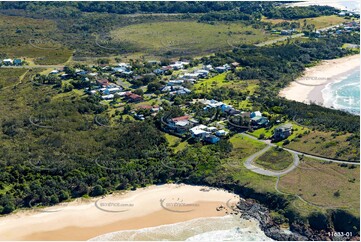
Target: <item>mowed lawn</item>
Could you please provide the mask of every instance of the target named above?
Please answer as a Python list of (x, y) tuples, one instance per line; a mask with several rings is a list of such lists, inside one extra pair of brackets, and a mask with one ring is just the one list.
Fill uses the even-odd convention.
[[(359, 166), (354, 166), (348, 165), (342, 168), (339, 164), (322, 162), (305, 157), (304, 158), (299, 166), (294, 170), (281, 178), (279, 184), (280, 191), (287, 193), (299, 195), (308, 202), (318, 205), (322, 208), (345, 208), (357, 216), (359, 216), (360, 196), (360, 170)], [(318, 208), (317, 206), (304, 206), (310, 209)]]
[(152, 53), (165, 53), (169, 51), (178, 51), (191, 54), (198, 54), (214, 52), (213, 51), (230, 49), (234, 46), (245, 44), (252, 44), (264, 41), (273, 38), (261, 30), (253, 28), (240, 23), (234, 23), (228, 24), (222, 23), (213, 25), (191, 21), (179, 21), (177, 22), (165, 22), (147, 23), (132, 25), (114, 30), (110, 34), (113, 40), (117, 42), (126, 42), (134, 44), (145, 52)]
[(272, 148), (262, 155), (257, 159), (256, 159), (255, 163), (260, 166), (270, 170), (283, 170), (290, 166), (293, 162), (293, 157), (291, 153), (282, 149), (278, 149)]

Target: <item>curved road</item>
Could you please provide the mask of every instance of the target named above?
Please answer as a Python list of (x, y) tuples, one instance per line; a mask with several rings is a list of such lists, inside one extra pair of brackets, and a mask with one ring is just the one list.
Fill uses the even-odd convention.
[(254, 172), (262, 175), (279, 177), (280, 176), (284, 175), (295, 169), (299, 164), (299, 159), (298, 155), (293, 153), (293, 164), (287, 168), (283, 170), (279, 171), (273, 171), (262, 168), (257, 166), (253, 164), (253, 161), (271, 148), (272, 148), (272, 145), (268, 144), (264, 149), (255, 153), (246, 159), (245, 163), (244, 161), (244, 166), (248, 169)]

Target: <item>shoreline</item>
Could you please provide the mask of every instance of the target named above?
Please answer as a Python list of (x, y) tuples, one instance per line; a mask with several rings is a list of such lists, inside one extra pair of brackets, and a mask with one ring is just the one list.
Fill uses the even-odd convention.
[(113, 194), (98, 198), (91, 199), (87, 201), (78, 200), (66, 203), (66, 206), (59, 205), (42, 209), (38, 211), (31, 211), (27, 210), (8, 215), (0, 218), (0, 240), (87, 240), (105, 234), (122, 230), (130, 230), (139, 229), (188, 221), (193, 219), (211, 217), (218, 217), (225, 216), (233, 212), (232, 207), (240, 201), (240, 197), (223, 189), (212, 188), (203, 186), (178, 185), (174, 184), (167, 184), (158, 186), (154, 185), (134, 191), (130, 191), (122, 194)]
[(315, 66), (305, 69), (303, 75), (292, 82), (286, 87), (279, 92), (279, 96), (291, 100), (308, 104), (312, 102), (325, 107), (325, 103), (322, 95), (322, 90), (329, 84), (336, 83), (341, 81), (348, 76), (360, 68), (360, 55), (358, 54), (356, 55), (348, 56), (336, 59), (328, 60), (324, 60)]

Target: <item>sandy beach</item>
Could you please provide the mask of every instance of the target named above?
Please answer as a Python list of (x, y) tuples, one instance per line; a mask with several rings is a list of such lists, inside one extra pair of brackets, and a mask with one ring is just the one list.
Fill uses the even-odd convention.
[(360, 68), (360, 55), (354, 55), (336, 59), (330, 60), (326, 60), (321, 62), (317, 65), (313, 67), (306, 69), (302, 77), (293, 82), (287, 87), (280, 91), (279, 96), (284, 97), (290, 100), (307, 103), (313, 102), (318, 104), (323, 105), (322, 91), (328, 83), (331, 83), (339, 81), (344, 77), (348, 75), (354, 71)]
[[(240, 198), (233, 194), (223, 190), (197, 186), (168, 184), (159, 186), (152, 186), (119, 194), (114, 194), (101, 198), (88, 199), (88, 200), (81, 199), (51, 207), (41, 209), (20, 211), (11, 215), (0, 218), (0, 240), (87, 240), (103, 234), (121, 230), (138, 229), (186, 221), (197, 218), (223, 216), (232, 211), (231, 206), (237, 203)], [(222, 205), (226, 208), (219, 211), (216, 209)]]

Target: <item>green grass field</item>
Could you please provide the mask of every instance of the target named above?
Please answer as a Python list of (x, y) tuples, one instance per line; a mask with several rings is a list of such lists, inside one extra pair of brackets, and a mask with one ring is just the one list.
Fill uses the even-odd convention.
[[(270, 139), (273, 134), (274, 129), (282, 124), (278, 125), (276, 125), (270, 128), (271, 129), (263, 128), (257, 129), (250, 133), (249, 134), (258, 138), (259, 138), (261, 134), (264, 134), (265, 139)], [(309, 130), (308, 128), (301, 126), (298, 125), (293, 122), (285, 122), (287, 123), (291, 123), (293, 127), (293, 131), (291, 135), (287, 138), (287, 140), (291, 141), (295, 139), (297, 136), (302, 135), (307, 131)], [(284, 142), (286, 139), (276, 143), (277, 145), (282, 146)]]
[(0, 87), (2, 88), (14, 85), (18, 82), (21, 76), (26, 73), (27, 70), (25, 69), (13, 68), (12, 69), (8, 68), (0, 68)]
[(353, 147), (358, 147), (355, 145), (351, 145), (348, 139), (352, 134), (340, 134), (336, 136), (331, 132), (312, 131), (308, 134), (304, 135), (300, 138), (292, 138), (293, 141), (285, 147), (313, 154), (320, 155), (332, 158), (346, 159), (359, 158), (360, 150)]
[(323, 16), (312, 18), (306, 18), (295, 20), (274, 19), (270, 19), (264, 18), (261, 20), (265, 22), (270, 22), (273, 24), (275, 24), (283, 22), (299, 22), (302, 28), (304, 22), (305, 20), (307, 24), (314, 24), (316, 29), (323, 28), (330, 26), (339, 24), (346, 21), (343, 17), (335, 16), (337, 15), (332, 15), (330, 16)]
[(283, 170), (290, 166), (293, 162), (293, 156), (288, 152), (284, 150), (280, 149), (280, 150), (273, 148), (268, 151), (259, 157), (255, 162), (256, 164), (260, 165), (260, 166), (270, 170)]
[(2, 35), (7, 37), (0, 40), (0, 54), (9, 58), (22, 58), (31, 65), (34, 64), (42, 64), (46, 65), (61, 64), (67, 61), (72, 56), (72, 51), (64, 47), (61, 42), (52, 39), (57, 32), (57, 28), (55, 22), (48, 20), (46, 20), (0, 15), (0, 28), (2, 32)]
[(352, 169), (351, 170), (350, 165), (345, 167), (341, 167), (337, 164), (329, 164), (321, 162), (305, 157), (297, 168), (280, 179), (279, 188), (282, 192), (299, 195), (308, 202), (319, 206), (311, 206), (299, 201), (293, 205), (301, 212), (306, 214), (318, 209), (339, 208), (344, 208), (359, 217), (360, 198), (360, 170), (359, 165)]
[(254, 189), (259, 192), (275, 192), (274, 186), (277, 178), (265, 176), (257, 174), (245, 168), (243, 163), (247, 157), (260, 150), (264, 148), (266, 144), (256, 140), (237, 134), (230, 138), (230, 142), (232, 143), (233, 149), (231, 153), (229, 158), (225, 161), (224, 166), (226, 170), (230, 172), (235, 180), (240, 180), (243, 185)]
[(116, 42), (126, 42), (133, 43), (144, 52), (152, 54), (156, 53), (163, 54), (170, 51), (180, 52), (184, 54), (197, 55), (214, 52), (218, 50), (225, 50), (230, 49), (234, 46), (242, 44), (252, 44), (261, 42), (273, 38), (259, 29), (255, 29), (250, 26), (246, 26), (240, 23), (235, 23), (227, 24), (221, 23), (213, 25), (195, 22), (177, 21), (172, 22), (163, 22), (147, 23), (132, 25), (125, 27), (119, 28), (111, 32), (112, 39)]

